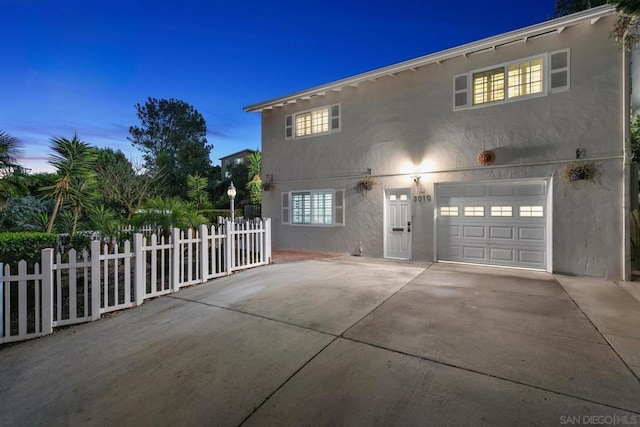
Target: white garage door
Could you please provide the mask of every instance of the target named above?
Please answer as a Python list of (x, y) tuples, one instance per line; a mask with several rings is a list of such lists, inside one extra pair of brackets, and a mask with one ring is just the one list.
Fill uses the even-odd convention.
[(443, 261), (451, 261), (547, 270), (547, 226), (548, 216), (547, 201), (548, 183), (545, 179), (534, 181), (504, 181), (475, 183), (461, 182), (436, 184), (437, 259)]

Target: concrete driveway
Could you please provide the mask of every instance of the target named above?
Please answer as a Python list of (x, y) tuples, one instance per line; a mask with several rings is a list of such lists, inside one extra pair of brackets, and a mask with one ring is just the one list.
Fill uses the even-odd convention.
[(425, 265), (344, 256), (338, 258), (265, 266), (180, 291), (107, 319), (62, 330), (49, 336), (0, 350), (0, 425), (252, 425), (401, 425), (640, 425), (640, 302), (631, 295), (633, 285), (523, 271), (445, 264)]

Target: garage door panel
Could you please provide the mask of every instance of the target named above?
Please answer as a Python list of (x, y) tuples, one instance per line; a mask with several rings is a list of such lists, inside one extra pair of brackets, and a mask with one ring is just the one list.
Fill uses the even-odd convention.
[(548, 183), (544, 179), (530, 181), (507, 181), (476, 183), (472, 182), (436, 183), (436, 205), (437, 213), (436, 222), (437, 242), (436, 247), (439, 260), (444, 260), (541, 269), (546, 269), (547, 255), (547, 193)]
[(518, 185), (517, 190), (517, 194), (520, 196), (546, 196), (546, 182), (533, 182), (529, 183)]
[(441, 229), (443, 232), (443, 236), (448, 236), (452, 238), (457, 236), (457, 238), (461, 237), (461, 226), (457, 225), (447, 225), (443, 227), (439, 230), (439, 233)]
[(449, 245), (438, 250), (440, 254), (440, 251), (443, 258), (444, 259), (454, 260), (458, 260), (462, 259), (461, 252), (461, 247), (456, 245)]
[(492, 239), (506, 239), (513, 240), (515, 233), (514, 227), (492, 226), (490, 229), (489, 237)]
[(487, 250), (483, 247), (464, 246), (463, 251), (463, 257), (466, 258), (477, 260), (485, 260), (486, 257), (485, 252)]
[(488, 195), (493, 197), (496, 196), (501, 197), (510, 196), (514, 196), (514, 189), (513, 185), (509, 184), (497, 184), (489, 186)]
[(475, 186), (467, 186), (463, 187), (462, 195), (465, 197), (481, 197), (486, 195), (486, 190), (485, 186), (479, 185)]
[(531, 228), (519, 227), (519, 240), (524, 241), (545, 241), (545, 228)]
[(515, 250), (511, 248), (490, 248), (490, 260), (495, 261), (507, 261), (511, 263), (515, 261)]
[(544, 265), (545, 260), (545, 256), (543, 251), (521, 250), (519, 252), (519, 261), (525, 263), (531, 263), (535, 264)]
[(439, 195), (442, 199), (447, 198), (459, 197), (463, 195), (463, 189), (462, 187), (452, 186), (448, 186), (441, 188), (439, 191)]
[(463, 229), (463, 236), (466, 238), (485, 238), (485, 227), (483, 226), (464, 226)]

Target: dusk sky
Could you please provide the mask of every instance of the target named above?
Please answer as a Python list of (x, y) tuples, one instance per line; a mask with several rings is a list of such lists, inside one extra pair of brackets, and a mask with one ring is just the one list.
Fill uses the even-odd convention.
[(122, 150), (128, 158), (140, 159), (139, 153), (127, 139), (129, 125), (139, 125), (134, 104), (145, 102), (148, 97), (178, 99), (189, 103), (204, 116), (208, 127), (207, 139), (214, 147), (211, 154), (212, 164), (219, 164), (219, 158), (246, 148), (260, 148), (260, 114), (243, 112), (241, 107), (273, 98), (547, 20), (553, 15), (555, 0), (540, 0), (515, 3), (505, 0), (441, 2), (394, 0), (300, 2), (288, 0), (259, 1), (149, 0), (0, 0), (0, 43), (3, 60), (0, 69), (0, 129), (20, 139), (24, 147), (23, 165), (35, 172), (52, 170), (47, 161), (51, 137), (72, 137), (74, 133), (91, 145)]

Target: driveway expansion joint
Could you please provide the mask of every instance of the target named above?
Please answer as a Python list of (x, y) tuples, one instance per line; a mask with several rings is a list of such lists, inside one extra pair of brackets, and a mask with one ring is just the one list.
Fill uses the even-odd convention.
[(174, 298), (179, 300), (216, 308), (262, 319), (284, 324), (291, 326), (326, 335), (336, 338), (340, 336), (329, 332), (319, 330), (309, 327), (291, 322), (280, 319), (273, 318), (263, 315), (249, 312), (234, 308), (194, 300), (173, 295), (169, 295), (170, 298)]
[(557, 279), (554, 275), (553, 278), (558, 284), (562, 289), (565, 294), (569, 297), (572, 302), (588, 321), (611, 349), (615, 353), (618, 358), (623, 364), (631, 373), (636, 380), (640, 383), (640, 377), (621, 355), (606, 336), (574, 299), (564, 287), (561, 282), (557, 280)]
[(358, 340), (354, 338), (343, 337), (339, 337), (355, 343), (366, 345), (371, 347), (414, 358), (470, 373), (481, 375), (489, 378), (496, 379), (542, 391), (554, 394), (608, 407), (612, 409), (625, 411), (640, 415), (640, 411), (616, 406), (598, 401), (561, 392), (551, 389), (530, 384), (520, 381), (468, 368), (426, 357), (405, 352), (387, 347)]

